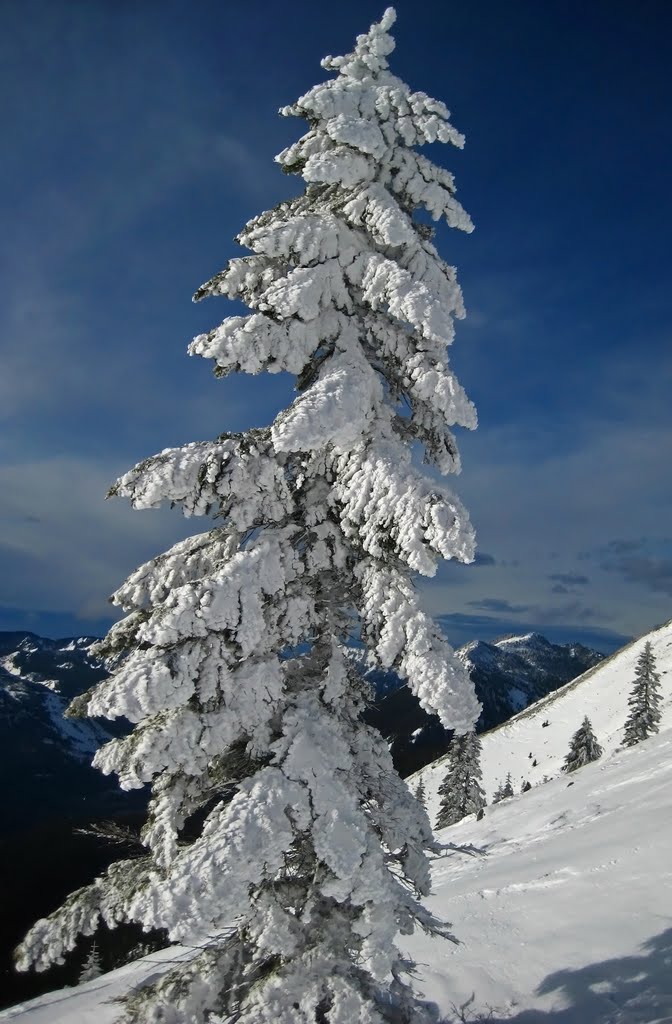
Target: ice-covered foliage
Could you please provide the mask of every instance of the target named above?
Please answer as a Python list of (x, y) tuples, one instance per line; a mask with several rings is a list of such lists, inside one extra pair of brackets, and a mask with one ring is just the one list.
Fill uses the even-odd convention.
[(601, 757), (603, 751), (594, 734), (591, 722), (587, 716), (585, 716), (580, 727), (571, 738), (569, 751), (566, 756), (562, 769), (566, 772), (572, 772)]
[(662, 696), (660, 690), (660, 676), (656, 669), (656, 662), (650, 641), (646, 641), (635, 667), (635, 681), (628, 702), (630, 710), (624, 729), (624, 746), (632, 746), (658, 732), (661, 716)]
[(485, 794), (481, 784), (482, 774), (480, 763), (481, 746), (480, 741), (473, 731), (460, 736), (454, 737), (450, 745), (448, 769), (438, 791), (441, 799), (436, 825), (437, 830), (448, 827), (470, 814), (474, 814), (484, 808), (486, 803)]
[(296, 375), (297, 399), (267, 427), (165, 450), (126, 473), (111, 490), (142, 510), (170, 502), (190, 515), (211, 515), (215, 525), (137, 569), (113, 597), (126, 614), (100, 645), (100, 653), (124, 654), (111, 677), (74, 703), (71, 713), (128, 719), (135, 728), (98, 751), (96, 765), (128, 788), (152, 785), (143, 857), (118, 863), (30, 932), (19, 950), (19, 966), (44, 968), (71, 950), (78, 936), (127, 920), (167, 930), (172, 939), (199, 947), (199, 955), (131, 996), (126, 1005), (127, 1020), (181, 1024), (221, 1020), (252, 1024), (372, 1024), (434, 1021), (435, 1009), (417, 999), (405, 977), (412, 968), (397, 949), (394, 937), (417, 929), (449, 934), (418, 902), (431, 886), (427, 855), (436, 849), (426, 812), (394, 772), (386, 744), (360, 720), (367, 690), (345, 650), (353, 630), (361, 633), (372, 663), (402, 674), (422, 704), (460, 735), (470, 730), (480, 711), (468, 673), (419, 603), (411, 575), (433, 575), (439, 559), (473, 560), (474, 539), (467, 515), (456, 496), (416, 466), (416, 451), (442, 474), (459, 471), (459, 458), (451, 426), (475, 427), (475, 411), (450, 369), (446, 349), (464, 309), (454, 269), (442, 263), (418, 210), (468, 232), (472, 224), (456, 199), (452, 176), (410, 148), (437, 141), (463, 145), (443, 104), (410, 89), (387, 69), (394, 13), (390, 8), (347, 55), (322, 62), (335, 76), (282, 111), (307, 120), (308, 133), (276, 158), (286, 172), (304, 177), (305, 192), (250, 221), (238, 237), (252, 255), (234, 259), (195, 294), (241, 300), (251, 310), (194, 339), (189, 352), (214, 360), (216, 375), (286, 371)]

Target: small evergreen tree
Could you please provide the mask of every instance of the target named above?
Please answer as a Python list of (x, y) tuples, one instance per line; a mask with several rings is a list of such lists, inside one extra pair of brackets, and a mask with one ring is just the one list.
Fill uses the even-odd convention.
[(421, 778), (416, 788), (415, 793), (415, 797), (418, 802), (425, 806), (426, 796), (426, 792), (425, 787), (424, 780)]
[(500, 782), (492, 798), (492, 804), (498, 803), (502, 800), (513, 796), (514, 792), (510, 772), (508, 772), (504, 783)]
[(79, 976), (79, 984), (83, 984), (98, 977), (103, 973), (101, 964), (100, 955), (96, 942), (94, 941), (85, 961)]
[(448, 771), (438, 790), (441, 800), (435, 828), (440, 829), (450, 826), (469, 814), (476, 813), (486, 805), (485, 793), (481, 785), (482, 773), (480, 763), (481, 743), (474, 731), (461, 736), (454, 737), (450, 746)]
[(637, 661), (635, 669), (635, 681), (628, 701), (630, 712), (624, 727), (624, 746), (632, 746), (658, 732), (661, 715), (660, 707), (662, 700), (660, 689), (660, 677), (657, 671), (651, 643), (647, 641)]
[(418, 900), (431, 889), (427, 853), (438, 850), (426, 814), (394, 770), (386, 743), (361, 718), (366, 695), (345, 648), (354, 621), (374, 663), (401, 673), (424, 706), (460, 735), (472, 728), (480, 710), (469, 674), (418, 602), (413, 575), (433, 575), (441, 558), (473, 559), (474, 535), (461, 502), (412, 461), (416, 447), (442, 475), (460, 470), (452, 425), (476, 426), (475, 411), (448, 364), (446, 349), (465, 310), (454, 270), (439, 257), (427, 216), (468, 232), (472, 223), (456, 199), (453, 177), (415, 149), (426, 143), (464, 144), (444, 104), (410, 88), (388, 69), (394, 11), (390, 8), (348, 54), (322, 62), (334, 76), (282, 111), (305, 120), (306, 133), (276, 159), (286, 172), (304, 178), (304, 191), (248, 222), (238, 239), (252, 254), (231, 260), (194, 297), (225, 296), (251, 308), (194, 339), (189, 352), (214, 360), (217, 375), (285, 371), (295, 375), (298, 396), (269, 426), (166, 449), (127, 472), (112, 490), (140, 509), (175, 503), (188, 515), (214, 516), (208, 528), (137, 569), (113, 597), (126, 614), (97, 649), (100, 654), (126, 653), (110, 677), (74, 703), (71, 713), (131, 720), (133, 731), (102, 746), (94, 763), (127, 789), (152, 786), (142, 856), (117, 862), (29, 932), (18, 953), (18, 965), (44, 968), (74, 947), (79, 933), (93, 934), (102, 915), (109, 926), (131, 920), (198, 948), (197, 953), (125, 999), (125, 1022), (175, 1021), (204, 1024), (216, 1014), (243, 1024), (331, 1024), (359, 1021), (429, 1024), (436, 1011), (417, 999), (407, 979), (411, 966), (394, 942), (398, 932), (450, 933)]
[(589, 718), (586, 715), (580, 727), (573, 736), (570, 742), (570, 749), (565, 759), (562, 770), (568, 773), (576, 770), (593, 761), (599, 759), (603, 752), (593, 732)]

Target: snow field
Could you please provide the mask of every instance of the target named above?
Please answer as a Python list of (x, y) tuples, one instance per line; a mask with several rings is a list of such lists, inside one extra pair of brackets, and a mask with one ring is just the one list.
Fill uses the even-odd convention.
[(440, 944), (415, 934), (402, 945), (421, 964), (419, 984), (427, 997), (436, 1000), (450, 1021), (451, 1004), (459, 1005), (473, 997), (473, 1021), (495, 1009), (492, 1020), (533, 1024), (671, 1024), (672, 1015), (672, 730), (668, 730), (630, 749), (614, 753), (572, 774), (489, 808), (480, 823), (471, 816), (439, 834), (442, 841), (473, 846), (474, 856), (451, 853), (434, 864), (434, 893), (425, 904), (451, 920), (460, 945)]
[[(409, 953), (427, 965), (422, 975), (427, 996), (436, 1000), (445, 1012), (476, 994), (469, 1013), (497, 1008), (492, 1020), (510, 1019), (526, 1024), (672, 1024), (672, 917), (672, 794), (672, 621), (633, 643), (481, 738), (483, 783), (489, 798), (509, 771), (516, 791), (527, 778), (534, 789), (488, 808), (481, 823), (471, 816), (438, 834), (444, 842), (472, 845), (482, 852), (471, 857), (452, 855), (438, 861), (433, 870), (435, 893), (427, 902), (431, 909), (449, 918), (462, 945), (437, 954), (436, 944), (415, 935), (408, 945)], [(636, 662), (647, 640), (651, 642), (663, 694), (661, 732), (631, 749), (621, 746)], [(587, 714), (604, 752), (601, 760), (567, 776), (561, 770), (571, 737)], [(429, 816), (435, 822), (440, 800), (437, 791), (448, 765), (445, 757), (409, 778), (412, 789), (423, 779)]]

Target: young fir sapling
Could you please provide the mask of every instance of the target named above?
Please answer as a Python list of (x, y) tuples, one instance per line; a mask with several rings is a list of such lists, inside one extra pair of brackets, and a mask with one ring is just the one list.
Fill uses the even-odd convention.
[(563, 763), (562, 770), (568, 773), (572, 772), (600, 758), (603, 751), (596, 738), (589, 717), (585, 716), (579, 729), (575, 732), (570, 741), (570, 748)]

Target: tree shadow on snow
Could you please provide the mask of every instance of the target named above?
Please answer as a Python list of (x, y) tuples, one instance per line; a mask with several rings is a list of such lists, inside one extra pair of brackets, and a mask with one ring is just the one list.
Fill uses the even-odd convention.
[(593, 963), (576, 970), (561, 970), (548, 975), (537, 989), (537, 995), (556, 994), (565, 1004), (565, 1008), (553, 1011), (525, 1010), (507, 1015), (496, 1009), (478, 1009), (478, 993), (461, 1015), (449, 1015), (442, 1024), (480, 1024), (587, 1024), (672, 1024), (672, 927), (642, 943), (640, 954)]

